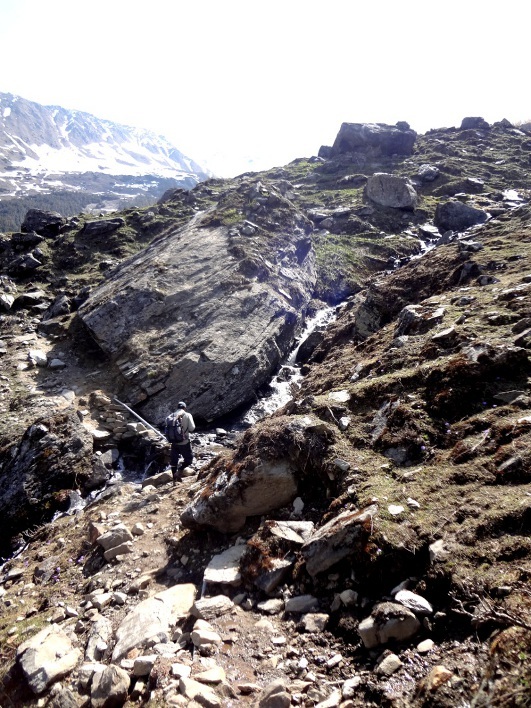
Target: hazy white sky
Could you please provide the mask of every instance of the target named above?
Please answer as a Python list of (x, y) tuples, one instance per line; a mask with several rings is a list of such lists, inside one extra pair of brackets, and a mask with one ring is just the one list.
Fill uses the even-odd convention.
[(0, 78), (0, 89), (43, 104), (85, 111), (106, 119), (151, 130), (166, 137), (189, 156), (225, 176), (287, 163), (296, 157), (316, 155), (321, 144), (332, 144), (342, 122), (381, 122), (393, 124), (404, 119), (418, 132), (459, 124), (464, 116), (482, 116), (491, 123), (505, 117), (513, 121), (531, 119), (529, 80), (529, 26), (527, 20), (528, 0), (492, 5), (482, 0), (271, 0), (89, 0), (0, 0), (0, 43), (3, 69)]

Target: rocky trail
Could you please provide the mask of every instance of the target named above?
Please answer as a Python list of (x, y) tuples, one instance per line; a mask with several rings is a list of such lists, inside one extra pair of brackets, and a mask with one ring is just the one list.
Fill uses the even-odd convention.
[[(418, 136), (406, 126), (343, 124), (334, 146), (321, 148), (320, 155), (257, 175), (208, 181), (189, 191), (172, 190), (153, 207), (94, 222), (35, 212), (20, 233), (0, 238), (1, 289), (0, 470), (1, 553), (7, 560), (0, 568), (0, 706), (228, 706), (348, 708), (358, 706), (469, 708), (530, 705), (531, 605), (531, 368), (531, 231), (528, 134), (505, 122), (491, 126), (473, 117), (460, 127)], [(198, 421), (194, 464), (175, 487), (167, 470), (167, 451), (160, 438), (116, 401), (116, 396), (156, 428), (176, 401), (185, 398)], [(311, 333), (292, 362), (285, 360), (309, 318), (329, 307), (336, 319)], [(270, 409), (262, 391), (273, 375), (285, 396)]]

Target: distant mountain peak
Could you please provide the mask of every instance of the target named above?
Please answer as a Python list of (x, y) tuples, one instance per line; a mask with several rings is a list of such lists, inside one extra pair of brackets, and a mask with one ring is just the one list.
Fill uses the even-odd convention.
[[(45, 106), (9, 93), (0, 93), (0, 199), (23, 198), (63, 191), (71, 192), (92, 191), (101, 199), (102, 193), (109, 192), (110, 208), (117, 208), (118, 200), (151, 193), (154, 202), (170, 186), (190, 188), (212, 175), (165, 138), (147, 130), (115, 123), (78, 110), (69, 110), (59, 106)], [(132, 189), (118, 191), (113, 187), (116, 176), (120, 176), (120, 187), (127, 186)], [(96, 177), (92, 180), (86, 178), (90, 174)]]

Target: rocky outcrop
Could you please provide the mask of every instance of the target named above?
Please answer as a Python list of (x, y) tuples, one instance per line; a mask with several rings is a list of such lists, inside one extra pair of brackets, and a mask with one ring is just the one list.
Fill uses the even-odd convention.
[(36, 209), (31, 209), (27, 212), (20, 229), (24, 233), (30, 233), (34, 232), (42, 236), (53, 237), (57, 236), (64, 228), (67, 222), (66, 218), (55, 212), (44, 211)]
[[(181, 519), (184, 525), (193, 528), (199, 526), (211, 526), (223, 532), (236, 531), (244, 525), (247, 517), (263, 514), (286, 505), (296, 497), (299, 482), (309, 461), (315, 455), (323, 454), (332, 436), (331, 430), (316, 419), (309, 416), (288, 418), (279, 418), (261, 429), (255, 438), (250, 430), (239, 455), (233, 459), (221, 458), (212, 463), (203, 489), (183, 512)], [(322, 462), (322, 458), (315, 460), (316, 465)]]
[[(225, 226), (226, 212), (211, 212), (198, 216), (187, 226), (160, 239), (124, 265), (108, 282), (96, 289), (79, 311), (80, 318), (103, 350), (117, 366), (123, 377), (121, 383), (131, 403), (142, 405), (143, 413), (153, 421), (162, 421), (179, 400), (186, 400), (195, 416), (209, 421), (229, 412), (248, 400), (268, 378), (290, 346), (312, 294), (315, 281), (314, 256), (307, 234), (311, 223), (275, 190), (248, 185), (237, 196), (240, 209), (256, 204), (254, 221), (243, 220), (231, 227)], [(233, 207), (229, 217), (234, 218), (236, 211)]]
[(8, 531), (16, 533), (50, 518), (57, 511), (69, 503), (68, 490), (78, 488), (90, 479), (92, 466), (91, 461), (93, 449), (92, 437), (84, 427), (75, 413), (71, 411), (37, 421), (27, 429), (20, 442), (0, 451), (0, 512), (3, 522), (3, 530), (8, 538)]
[(411, 130), (407, 123), (402, 122), (394, 126), (379, 123), (375, 124), (343, 123), (335, 140), (330, 153), (332, 157), (345, 153), (360, 151), (369, 151), (376, 155), (390, 156), (394, 154), (411, 156), (417, 135), (415, 131)]

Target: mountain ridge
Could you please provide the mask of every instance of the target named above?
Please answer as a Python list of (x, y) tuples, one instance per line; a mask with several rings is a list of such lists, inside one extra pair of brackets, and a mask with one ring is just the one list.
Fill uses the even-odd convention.
[(165, 138), (147, 130), (123, 125), (99, 118), (82, 111), (70, 110), (57, 106), (45, 106), (11, 94), (0, 93), (0, 197), (5, 209), (7, 200), (36, 197), (64, 191), (79, 196), (86, 193), (85, 202), (90, 205), (89, 194), (103, 211), (117, 209), (119, 199), (150, 198), (153, 202), (170, 186), (190, 188), (211, 174), (180, 151)]

